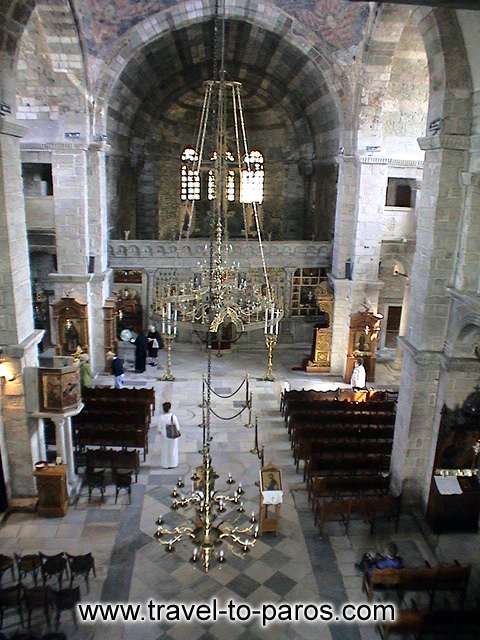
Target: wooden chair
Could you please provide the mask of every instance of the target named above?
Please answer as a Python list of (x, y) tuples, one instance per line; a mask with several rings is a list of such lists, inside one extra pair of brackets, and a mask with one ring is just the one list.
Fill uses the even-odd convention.
[(30, 574), (32, 575), (33, 579), (35, 585), (37, 585), (38, 574), (41, 569), (42, 563), (41, 559), (39, 554), (29, 554), (22, 556), (15, 553), (14, 555), (17, 566), (18, 573), (20, 582)]
[(75, 627), (78, 627), (76, 612), (76, 606), (79, 601), (80, 603), (80, 586), (75, 586), (77, 587), (63, 589), (53, 592), (54, 601), (56, 612), (56, 621), (55, 628), (58, 629), (62, 612), (67, 611), (71, 611), (72, 616)]
[(92, 553), (88, 553), (83, 555), (74, 555), (66, 554), (70, 572), (70, 585), (71, 587), (76, 576), (84, 576), (87, 587), (87, 591), (89, 591), (89, 575), (91, 570), (96, 578), (95, 562)]
[(113, 477), (115, 485), (115, 505), (117, 502), (118, 496), (121, 490), (123, 489), (127, 492), (129, 500), (129, 504), (131, 504), (131, 495), (132, 475), (130, 471), (121, 471), (115, 470)]
[(5, 611), (13, 608), (18, 613), (22, 627), (24, 625), (24, 621), (22, 604), (23, 596), (23, 586), (19, 583), (18, 585), (0, 589), (0, 628), (4, 627), (3, 626)]
[(365, 520), (370, 523), (370, 534), (373, 535), (376, 523), (380, 519), (394, 520), (395, 526), (395, 531), (398, 531), (401, 509), (401, 496), (381, 496), (377, 497), (366, 498), (363, 503)]
[(15, 579), (14, 564), (14, 559), (9, 556), (0, 553), (0, 584), (2, 579), (5, 572), (9, 570), (11, 571), (12, 579), (13, 580)]
[(66, 559), (63, 552), (55, 555), (47, 555), (40, 552), (40, 556), (42, 563), (41, 571), (44, 585), (50, 577), (56, 576), (58, 581), (59, 588), (62, 589), (63, 573), (68, 579), (68, 567)]
[(102, 469), (95, 471), (87, 469), (85, 477), (88, 488), (88, 502), (92, 501), (91, 500), (92, 492), (97, 488), (100, 492), (102, 502), (104, 499), (106, 485), (105, 478), (105, 469)]
[(46, 586), (38, 587), (36, 586), (29, 589), (24, 587), (24, 600), (27, 612), (27, 622), (29, 629), (31, 626), (31, 619), (33, 612), (37, 609), (42, 609), (46, 620), (47, 626), (50, 627), (51, 590), (50, 587)]
[[(351, 505), (352, 501), (348, 499), (339, 500), (328, 502), (326, 501), (322, 503), (318, 512), (319, 526), (321, 532), (325, 523), (334, 520), (339, 521), (345, 526), (345, 534), (347, 533), (350, 520), (351, 510)], [(317, 511), (315, 514), (315, 524), (317, 521)]]

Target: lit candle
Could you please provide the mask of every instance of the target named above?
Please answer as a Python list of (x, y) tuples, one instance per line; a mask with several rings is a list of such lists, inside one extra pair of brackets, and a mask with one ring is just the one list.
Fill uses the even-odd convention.
[(192, 555), (192, 562), (197, 562), (198, 556), (198, 547), (194, 547)]
[(267, 334), (267, 323), (268, 311), (269, 310), (265, 309), (265, 318), (264, 333)]
[(259, 529), (258, 525), (256, 525), (254, 531), (254, 538), (257, 538), (258, 537)]
[(224, 550), (220, 550), (218, 557), (218, 561), (221, 563), (223, 563), (225, 561), (225, 557)]
[(250, 517), (250, 521), (251, 523), (255, 523), (256, 519), (255, 512), (252, 512)]

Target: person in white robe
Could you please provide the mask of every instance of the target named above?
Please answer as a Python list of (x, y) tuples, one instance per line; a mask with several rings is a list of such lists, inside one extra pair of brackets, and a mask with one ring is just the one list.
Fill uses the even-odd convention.
[(355, 363), (350, 382), (352, 389), (365, 389), (366, 383), (366, 371), (363, 363), (363, 359), (360, 358), (355, 361)]
[(158, 427), (158, 432), (160, 436), (160, 455), (161, 459), (160, 463), (162, 468), (174, 468), (178, 466), (179, 462), (179, 443), (180, 437), (174, 438), (167, 437), (167, 426), (171, 425), (175, 425), (179, 433), (180, 427), (177, 417), (171, 410), (171, 403), (166, 402), (162, 405), (164, 413), (160, 417)]

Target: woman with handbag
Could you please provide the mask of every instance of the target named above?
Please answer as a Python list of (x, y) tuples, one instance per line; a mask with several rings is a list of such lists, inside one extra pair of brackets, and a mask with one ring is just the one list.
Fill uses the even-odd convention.
[(158, 428), (158, 432), (160, 436), (160, 442), (161, 466), (164, 468), (174, 468), (178, 466), (179, 462), (179, 455), (178, 451), (179, 445), (179, 440), (181, 436), (179, 424), (177, 417), (171, 411), (171, 403), (166, 402), (162, 405), (164, 413), (160, 416)]

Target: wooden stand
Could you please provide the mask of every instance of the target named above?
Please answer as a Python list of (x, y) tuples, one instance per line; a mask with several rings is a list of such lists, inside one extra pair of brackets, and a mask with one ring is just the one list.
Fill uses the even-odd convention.
[(40, 469), (35, 470), (33, 474), (37, 481), (37, 487), (39, 500), (38, 505), (38, 515), (46, 517), (62, 517), (67, 513), (68, 507), (68, 495), (66, 479), (66, 469), (65, 465), (60, 465), (56, 466), (50, 466)]
[[(426, 515), (426, 520), (435, 533), (452, 532), (478, 532), (480, 513), (480, 483), (476, 474), (479, 464), (479, 457), (475, 450), (475, 446), (480, 440), (480, 425), (477, 414), (469, 415), (460, 406), (453, 409), (443, 406), (430, 488), (429, 500)], [(435, 481), (435, 475), (445, 475), (457, 477), (462, 493), (450, 495), (440, 494)]]
[(440, 495), (434, 479), (432, 483), (426, 519), (433, 531), (438, 534), (448, 532), (477, 532), (480, 518), (480, 486), (476, 477), (462, 477), (458, 478), (463, 493), (458, 495)]
[(262, 491), (268, 491), (269, 484), (269, 479), (273, 478), (277, 485), (276, 490), (282, 490), (282, 482), (280, 469), (272, 464), (268, 464), (261, 469), (260, 474), (259, 518), (259, 528), (260, 534), (269, 533), (273, 533), (277, 534), (281, 512), (281, 503), (273, 505), (264, 503), (263, 495)]
[(364, 311), (352, 315), (350, 325), (349, 339), (347, 359), (344, 382), (350, 383), (351, 378), (356, 358), (362, 358), (366, 373), (366, 380), (369, 382), (375, 382), (376, 353), (378, 337), (383, 316), (369, 311)]

